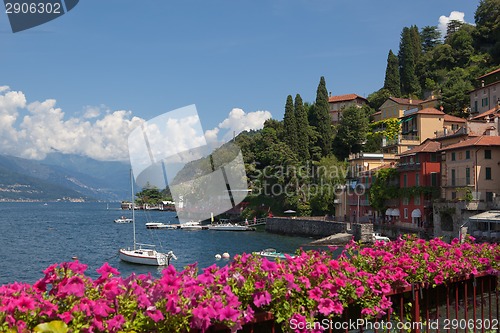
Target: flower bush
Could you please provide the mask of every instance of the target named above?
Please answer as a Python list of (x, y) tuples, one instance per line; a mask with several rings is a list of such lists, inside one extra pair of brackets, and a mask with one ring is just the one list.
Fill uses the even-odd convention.
[(500, 267), (500, 245), (476, 244), (471, 239), (463, 244), (455, 240), (449, 245), (438, 238), (428, 241), (407, 237), (390, 243), (377, 242), (371, 247), (363, 247), (354, 242), (349, 243), (337, 259), (328, 251), (301, 251), (286, 260), (272, 261), (248, 254), (237, 255), (229, 265), (219, 268), (214, 265), (199, 271), (195, 264), (178, 272), (172, 265), (164, 269), (160, 278), (154, 278), (150, 275), (133, 275), (123, 278), (115, 268), (106, 263), (96, 271), (100, 276), (94, 280), (84, 274), (87, 266), (77, 261), (51, 265), (44, 272), (44, 276), (33, 285), (17, 283), (0, 286), (0, 332), (188, 332), (193, 328), (205, 333), (211, 325), (222, 324), (236, 331), (253, 320), (257, 312), (271, 312), (278, 323), (292, 320), (305, 323), (320, 318), (340, 317), (348, 306), (359, 306), (364, 317), (373, 318), (392, 311), (392, 304), (388, 296), (394, 288), (418, 284), (436, 286), (456, 278), (480, 273), (498, 274)]

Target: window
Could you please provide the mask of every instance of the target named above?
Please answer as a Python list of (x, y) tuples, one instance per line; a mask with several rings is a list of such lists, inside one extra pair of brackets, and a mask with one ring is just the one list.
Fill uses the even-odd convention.
[(466, 184), (464, 185), (469, 185), (471, 184), (470, 179), (470, 169), (468, 166), (465, 170), (465, 180)]
[(474, 112), (477, 113), (478, 111), (478, 103), (477, 99), (474, 103)]
[(402, 203), (404, 204), (402, 205), (407, 205), (405, 206), (409, 205), (409, 197), (403, 197)]
[(484, 179), (488, 180), (491, 180), (492, 178), (491, 171), (491, 167), (487, 167), (485, 168), (486, 178)]
[(454, 161), (456, 160), (455, 152), (452, 152), (451, 155), (451, 160)]
[(420, 196), (415, 196), (414, 199), (414, 205), (420, 205), (421, 203)]
[(457, 194), (454, 190), (451, 194), (451, 196), (452, 200), (456, 199), (456, 194)]
[(467, 150), (465, 153), (465, 159), (470, 159), (470, 150)]
[(420, 181), (420, 176), (417, 172), (417, 174), (415, 174), (415, 186), (420, 186), (420, 182), (419, 179)]
[(437, 154), (433, 153), (434, 154), (430, 154), (430, 161), (432, 162), (436, 162), (437, 160)]
[(407, 174), (404, 174), (403, 177), (403, 187), (406, 188), (407, 186)]
[(487, 159), (491, 159), (492, 157), (491, 150), (485, 150), (484, 153), (484, 158)]
[(404, 218), (407, 219), (408, 217), (408, 208), (404, 208)]
[(486, 192), (486, 202), (493, 202), (493, 192)]
[(486, 97), (482, 99), (482, 107), (488, 106), (488, 98)]
[(431, 172), (430, 177), (431, 175), (431, 186), (436, 187), (434, 186), (438, 186), (438, 174), (435, 172)]
[(456, 184), (456, 171), (457, 170), (453, 169), (451, 171), (451, 182), (452, 184), (450, 185), (455, 186)]

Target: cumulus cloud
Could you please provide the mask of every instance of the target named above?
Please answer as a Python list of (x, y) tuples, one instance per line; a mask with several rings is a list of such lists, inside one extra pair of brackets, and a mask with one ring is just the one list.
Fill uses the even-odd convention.
[(73, 117), (66, 119), (65, 114), (62, 109), (57, 107), (55, 99), (50, 99), (28, 103), (24, 93), (19, 91), (12, 91), (6, 86), (1, 86), (0, 91), (0, 153), (32, 159), (43, 159), (47, 153), (55, 150), (63, 153), (84, 155), (101, 160), (128, 160), (127, 136), (130, 131), (145, 121), (137, 117), (133, 117), (131, 111), (120, 110), (111, 112), (92, 122), (86, 119), (100, 116), (95, 112), (87, 112), (82, 119)]
[(221, 129), (226, 130), (225, 134), (223, 135), (222, 140), (226, 141), (233, 137), (233, 135), (237, 135), (242, 132), (246, 131), (262, 129), (265, 121), (273, 117), (269, 111), (257, 111), (245, 113), (245, 111), (240, 108), (233, 108), (226, 119), (219, 123), (217, 127), (211, 130), (206, 130), (205, 135), (208, 141), (214, 142), (220, 132)]
[(459, 21), (461, 22), (465, 22), (465, 13), (457, 11), (452, 11), (449, 16), (447, 16), (443, 15), (439, 17), (438, 30), (440, 31), (443, 38), (446, 36), (448, 23), (453, 20)]

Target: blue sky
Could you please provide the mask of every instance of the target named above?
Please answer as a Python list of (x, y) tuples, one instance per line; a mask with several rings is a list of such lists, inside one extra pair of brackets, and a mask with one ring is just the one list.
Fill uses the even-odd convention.
[[(133, 125), (132, 116), (147, 120), (168, 111), (192, 104), (196, 104), (204, 130), (212, 130), (225, 120), (224, 130), (238, 130), (237, 122), (258, 128), (269, 114), (274, 118), (282, 120), (286, 95), (300, 93), (305, 101), (313, 102), (319, 78), (325, 76), (328, 90), (335, 95), (353, 93), (366, 96), (383, 85), (388, 49), (397, 53), (400, 33), (404, 26), (438, 25), (440, 16), (449, 16), (452, 11), (462, 12), (466, 22), (472, 23), (479, 0), (369, 1), (326, 0), (210, 1), (108, 0), (82, 0), (73, 10), (61, 17), (38, 27), (18, 33), (12, 33), (5, 12), (0, 15), (1, 64), (0, 85), (3, 97), (0, 101), (0, 144), (0, 153), (18, 154), (25, 157), (41, 158), (48, 148), (35, 147), (33, 142), (45, 140), (34, 137), (36, 121), (40, 128), (50, 128), (48, 120), (61, 123), (55, 127), (64, 132), (69, 125), (73, 134), (90, 129), (100, 120), (100, 130), (94, 135), (104, 135), (106, 144), (120, 144), (120, 140), (110, 138), (121, 133), (105, 132), (108, 125), (128, 119), (126, 127), (116, 126), (126, 132)], [(65, 144), (52, 143), (53, 148), (66, 152), (79, 152), (67, 146), (83, 143), (67, 132), (59, 141), (69, 141)], [(230, 112), (236, 108), (244, 110), (235, 113), (228, 119)], [(105, 153), (101, 152), (97, 158), (106, 159)], [(15, 150), (25, 140), (24, 148)], [(7, 101), (15, 97), (18, 104)], [(110, 160), (119, 158), (111, 153)], [(255, 111), (266, 111), (252, 116)]]

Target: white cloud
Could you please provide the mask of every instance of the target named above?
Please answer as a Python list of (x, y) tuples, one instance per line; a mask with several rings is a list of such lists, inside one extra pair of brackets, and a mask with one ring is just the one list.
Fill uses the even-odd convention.
[(439, 17), (438, 30), (440, 31), (443, 38), (446, 36), (448, 23), (453, 20), (459, 21), (461, 22), (465, 22), (465, 13), (457, 11), (452, 11), (449, 16), (445, 16), (443, 15)]
[(128, 160), (127, 137), (131, 130), (142, 123), (142, 119), (132, 116), (131, 111), (112, 111), (91, 123), (88, 119), (92, 114), (93, 118), (100, 116), (96, 111), (100, 108), (88, 108), (85, 116), (81, 118), (72, 117), (67, 120), (61, 108), (56, 107), (56, 99), (50, 99), (28, 103), (23, 92), (13, 91), (4, 85), (0, 89), (0, 153), (32, 159), (43, 159), (47, 153), (55, 150), (70, 154), (79, 154), (102, 160)]
[(238, 108), (233, 108), (230, 112), (227, 118), (220, 123), (216, 128), (212, 130), (206, 131), (205, 135), (207, 136), (207, 134), (213, 138), (213, 134), (218, 135), (219, 133), (219, 129), (223, 129), (227, 130), (222, 140), (226, 141), (242, 132), (246, 131), (262, 129), (265, 121), (272, 118), (272, 114), (268, 111), (257, 111), (245, 113), (242, 109)]
[[(151, 152), (161, 158), (159, 151), (176, 153), (219, 141), (227, 141), (242, 131), (261, 129), (265, 121), (271, 117), (270, 111), (258, 111), (246, 113), (241, 109), (235, 108), (229, 114), (216, 128), (203, 133), (197, 113), (185, 118), (171, 119), (169, 123), (159, 121), (156, 134), (154, 120), (146, 122), (143, 118), (133, 116), (131, 110), (110, 110), (104, 106), (87, 106), (79, 116), (68, 117), (57, 105), (56, 99), (47, 99), (43, 101), (28, 101), (23, 92), (10, 90), (9, 86), (0, 86), (0, 153), (32, 159), (42, 159), (53, 150), (68, 154), (78, 154), (101, 160), (129, 160), (128, 136), (136, 128), (142, 126), (147, 130)], [(186, 108), (177, 110), (184, 114)], [(223, 135), (222, 140), (218, 140), (218, 135)], [(169, 147), (165, 148), (165, 142), (169, 142)], [(164, 119), (160, 116), (154, 119)], [(162, 136), (161, 133), (169, 133)]]

